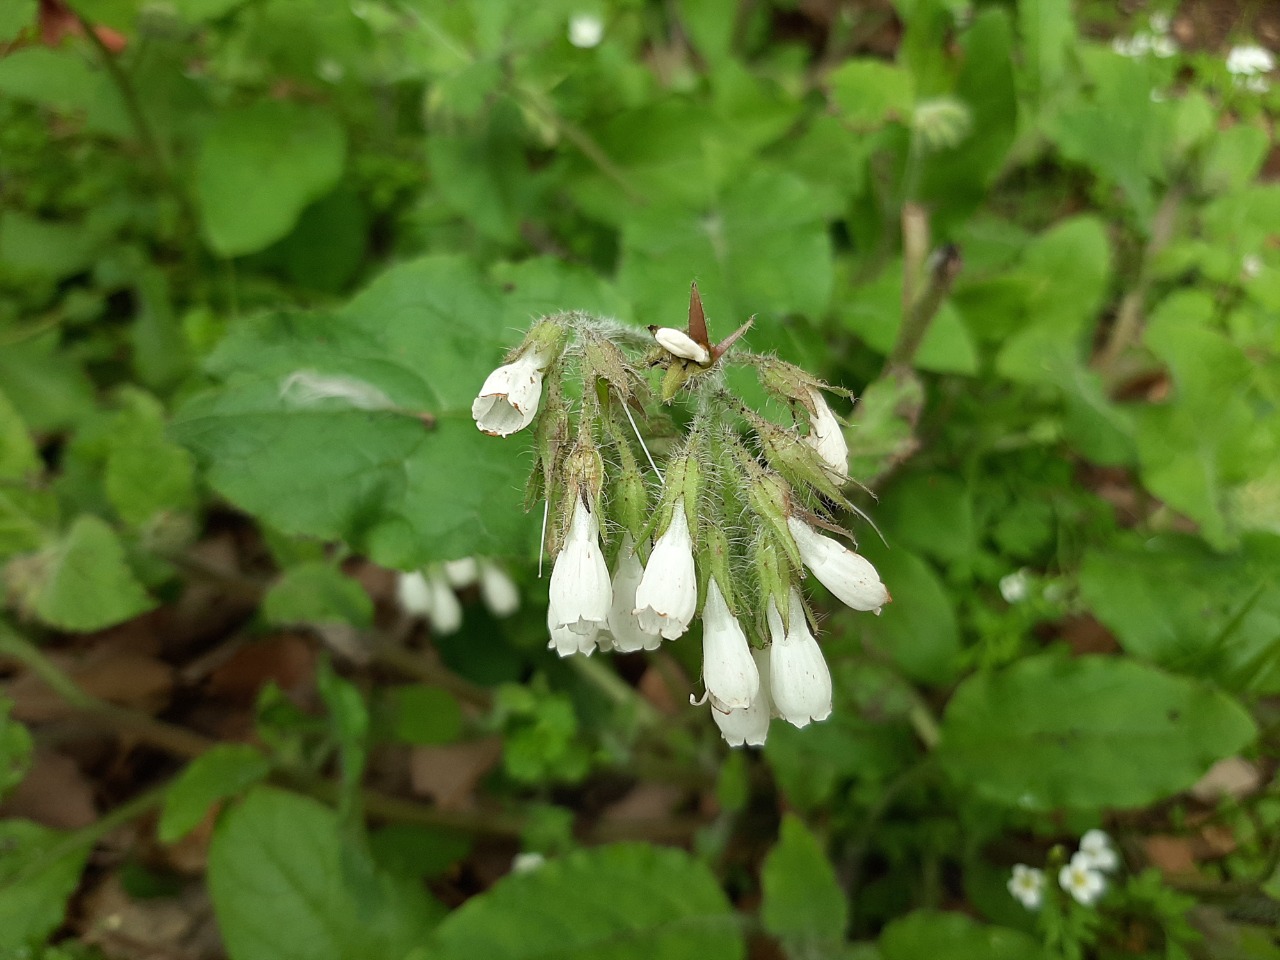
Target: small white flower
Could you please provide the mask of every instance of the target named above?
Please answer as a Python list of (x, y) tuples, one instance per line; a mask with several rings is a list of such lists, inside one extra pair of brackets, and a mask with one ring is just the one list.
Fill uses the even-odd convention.
[(669, 352), (678, 357), (689, 360), (704, 366), (710, 364), (710, 354), (706, 347), (696, 342), (686, 333), (674, 328), (661, 327), (652, 330), (657, 343)]
[(523, 852), (516, 855), (512, 860), (511, 869), (512, 874), (524, 874), (536, 871), (545, 864), (546, 859), (543, 854), (535, 852)]
[(1262, 272), (1264, 264), (1262, 258), (1256, 254), (1249, 254), (1242, 257), (1241, 269), (1242, 273), (1245, 278), (1251, 279), (1256, 277)]
[(1093, 829), (1086, 832), (1081, 840), (1078, 855), (1094, 869), (1106, 872), (1111, 872), (1119, 867), (1119, 858), (1109, 835), (1100, 829)]
[(1159, 12), (1151, 14), (1149, 18), (1149, 26), (1152, 32), (1161, 35), (1167, 34), (1171, 26), (1171, 21), (1168, 13)]
[(594, 635), (606, 624), (612, 599), (610, 579), (599, 541), (599, 520), (580, 495), (574, 498), (574, 513), (567, 538), (556, 558), (550, 582), (548, 622), (553, 631), (562, 627), (581, 636)]
[(629, 532), (624, 532), (612, 583), (613, 599), (608, 618), (608, 625), (614, 649), (622, 653), (657, 649), (661, 643), (661, 636), (656, 633), (649, 633), (643, 630), (635, 613), (637, 589), (643, 578), (644, 568), (636, 551), (634, 540)]
[(443, 574), (438, 568), (425, 575), (421, 572), (401, 573), (397, 583), (397, 598), (403, 610), (413, 616), (428, 619), (435, 634), (446, 635), (457, 631), (461, 626), (463, 617), (461, 605)]
[(1166, 35), (1160, 35), (1153, 38), (1151, 48), (1156, 57), (1166, 59), (1175, 56), (1178, 52), (1179, 48), (1176, 42), (1173, 38)]
[(571, 16), (569, 23), (568, 36), (570, 43), (576, 47), (586, 49), (593, 48), (599, 44), (603, 38), (604, 32), (604, 23), (601, 17), (592, 13), (578, 13)]
[(1113, 38), (1111, 45), (1112, 51), (1121, 56), (1131, 59), (1139, 59), (1151, 52), (1153, 39), (1150, 35), (1141, 33), (1129, 38)]
[(460, 559), (445, 562), (443, 566), (446, 579), (454, 589), (464, 589), (475, 583), (479, 577), (479, 567), (475, 557), (465, 557)]
[(494, 617), (503, 618), (513, 615), (520, 608), (520, 594), (517, 585), (501, 567), (489, 560), (481, 560), (479, 573), (481, 598)]
[(772, 640), (770, 651), (771, 696), (775, 708), (781, 717), (799, 728), (807, 726), (811, 720), (820, 721), (830, 716), (832, 709), (832, 681), (828, 666), (806, 620), (801, 595), (793, 588), (790, 600), (789, 627), (785, 630), (776, 604), (772, 598), (768, 601), (766, 615)]
[(632, 611), (644, 633), (658, 634), (667, 639), (676, 639), (686, 631), (696, 612), (697, 600), (697, 585), (692, 541), (683, 503), (677, 502), (669, 526), (657, 540), (636, 592), (635, 606)]
[(793, 516), (788, 518), (788, 525), (804, 562), (818, 579), (841, 601), (855, 610), (879, 612), (883, 605), (892, 599), (872, 564), (860, 555), (816, 531), (808, 524)]
[(1275, 66), (1275, 58), (1268, 49), (1255, 45), (1245, 45), (1234, 47), (1229, 51), (1226, 62), (1227, 71), (1236, 76), (1251, 76), (1270, 72)]
[(772, 709), (770, 695), (769, 650), (754, 647), (751, 652), (759, 677), (759, 688), (757, 694), (748, 707), (722, 711), (712, 705), (712, 715), (726, 743), (732, 747), (749, 746), (763, 746), (766, 740)]
[(1059, 885), (1079, 903), (1089, 906), (1101, 897), (1106, 887), (1106, 881), (1102, 873), (1094, 869), (1086, 854), (1078, 852), (1072, 858), (1069, 864), (1063, 866), (1059, 873)]
[(1016, 604), (1026, 600), (1030, 592), (1030, 580), (1027, 570), (1021, 569), (1001, 578), (999, 582), (999, 590), (1004, 600), (1010, 604)]
[(1043, 871), (1023, 864), (1018, 864), (1014, 866), (1012, 875), (1006, 884), (1010, 894), (1026, 908), (1032, 910), (1038, 909), (1042, 904), (1045, 879)]
[(535, 350), (528, 350), (513, 362), (500, 366), (488, 376), (472, 406), (472, 414), (478, 428), (487, 434), (505, 437), (529, 425), (537, 413), (542, 391), (543, 371), (550, 361), (549, 357)]
[(760, 691), (760, 677), (743, 629), (731, 612), (715, 579), (711, 577), (708, 582), (707, 597), (703, 612), (703, 678), (712, 707), (725, 712), (750, 707)]
[(847, 482), (849, 478), (848, 457), (848, 447), (840, 424), (821, 392), (813, 387), (809, 387), (808, 392), (816, 408), (816, 413), (811, 416), (810, 431), (805, 441), (818, 453), (828, 474), (838, 483)]

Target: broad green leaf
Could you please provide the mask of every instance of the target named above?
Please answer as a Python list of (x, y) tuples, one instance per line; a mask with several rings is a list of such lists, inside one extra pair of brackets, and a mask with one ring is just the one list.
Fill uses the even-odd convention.
[(983, 925), (962, 913), (918, 910), (895, 920), (884, 929), (879, 940), (879, 947), (883, 960), (1049, 960), (1049, 955), (1034, 938), (1023, 932), (1001, 927)]
[(61, 348), (57, 337), (41, 337), (7, 346), (0, 353), (0, 381), (6, 394), (29, 429), (36, 433), (63, 429), (76, 423), (95, 409), (94, 388), (76, 360)]
[(38, 0), (11, 0), (0, 11), (0, 42), (8, 42), (13, 40), (25, 29), (35, 27), (38, 7)]
[(56, 495), (49, 489), (30, 489), (13, 484), (0, 483), (0, 560), (13, 555), (37, 550), (57, 536), (59, 510)]
[(9, 792), (22, 781), (30, 767), (33, 747), (33, 743), (30, 733), (24, 725), (9, 715), (14, 703), (8, 698), (0, 694), (0, 799), (4, 798)]
[(270, 762), (261, 750), (246, 744), (221, 743), (192, 761), (166, 790), (157, 835), (161, 843), (170, 844), (182, 838), (200, 823), (214, 804), (237, 795), (265, 778), (272, 768)]
[(882, 494), (875, 517), (891, 543), (900, 544), (915, 552), (953, 565), (963, 571), (976, 547), (972, 499), (968, 484), (958, 477), (946, 473), (914, 471), (901, 476)]
[(127, 620), (151, 608), (154, 604), (134, 575), (126, 560), (124, 549), (112, 528), (95, 516), (84, 514), (79, 516), (61, 542), (42, 557), (41, 568), (34, 585), (32, 607), (43, 622), (62, 629), (74, 631), (93, 631)]
[(75, 0), (75, 10), (91, 24), (100, 24), (120, 30), (130, 30), (134, 24), (143, 0)]
[(202, 139), (196, 161), (195, 192), (205, 235), (216, 254), (229, 257), (260, 250), (289, 233), (306, 205), (327, 193), (338, 181), (346, 153), (345, 132), (332, 115), (318, 108), (275, 100), (260, 100), (247, 107), (228, 110), (219, 115)]
[(907, 70), (879, 60), (867, 59), (849, 59), (827, 75), (830, 97), (838, 108), (841, 119), (847, 124), (859, 130), (873, 129), (893, 120), (910, 124), (914, 100), (914, 86), (911, 74)]
[(681, 0), (679, 7), (680, 22), (688, 33), (700, 55), (710, 63), (717, 64), (731, 56), (734, 31), (739, 12), (735, 0)]
[(370, 215), (362, 198), (351, 188), (340, 185), (337, 189), (310, 205), (302, 212), (294, 229), (279, 243), (264, 254), (279, 262), (293, 281), (310, 289), (331, 293), (345, 290), (362, 266), (370, 234)]
[(369, 839), (371, 852), (378, 865), (389, 872), (413, 878), (433, 878), (445, 873), (451, 866), (466, 857), (473, 845), (472, 835), (413, 824), (391, 824), (374, 830)]
[(1129, 653), (1183, 673), (1208, 677), (1231, 688), (1269, 695), (1280, 690), (1280, 538), (1263, 534), (1246, 536), (1238, 552), (1226, 555), (1214, 553), (1199, 539), (1184, 535), (1169, 535), (1118, 544), (1086, 553), (1080, 572), (1080, 586), (1085, 601)]
[(446, 689), (422, 684), (395, 686), (385, 691), (384, 704), (387, 725), (391, 735), (399, 742), (422, 745), (449, 743), (457, 740), (462, 730), (462, 713), (457, 700)]
[(8, 53), (0, 59), (0, 93), (22, 100), (32, 101), (62, 114), (83, 117), (86, 127), (93, 131), (124, 137), (133, 133), (124, 104), (115, 85), (109, 82), (102, 71), (89, 64), (87, 44), (82, 52), (72, 49), (55, 50), (41, 45), (25, 47)]
[(954, 779), (985, 798), (1010, 806), (1039, 811), (1067, 808), (1135, 807), (1158, 801), (1192, 785), (1213, 762), (1245, 748), (1257, 735), (1249, 714), (1232, 698), (1199, 682), (1120, 658), (1093, 656), (1070, 659), (1053, 653), (1027, 658), (1004, 670), (972, 676), (959, 687), (946, 710), (937, 757)]
[(499, 262), (491, 268), (491, 277), (505, 291), (502, 303), (506, 329), (521, 329), (527, 327), (533, 319), (563, 311), (581, 311), (625, 321), (632, 320), (631, 303), (607, 280), (594, 271), (551, 257), (538, 257), (515, 262)]
[(33, 442), (22, 419), (5, 394), (0, 390), (0, 480), (20, 479), (39, 470), (40, 462)]
[(373, 604), (368, 594), (360, 584), (326, 561), (315, 561), (296, 565), (285, 571), (268, 592), (263, 602), (263, 617), (274, 625), (339, 623), (359, 627), (368, 627), (373, 621)]
[(1205, 188), (1212, 192), (1223, 192), (1244, 187), (1256, 177), (1268, 151), (1270, 139), (1266, 131), (1257, 127), (1239, 124), (1224, 130), (1218, 131), (1209, 143), (1204, 160), (1202, 178)]
[(194, 23), (215, 19), (229, 13), (238, 6), (238, 0), (174, 0), (174, 6), (179, 15), (186, 21)]
[(123, 520), (136, 526), (143, 524), (161, 511), (192, 511), (196, 506), (195, 465), (190, 453), (165, 437), (164, 409), (156, 399), (139, 390), (128, 390), (121, 395), (121, 410), (110, 422), (103, 484), (108, 500)]
[(328, 711), (328, 720), (332, 737), (338, 748), (342, 786), (339, 813), (343, 820), (349, 823), (357, 811), (359, 783), (363, 774), (368, 753), (370, 726), (370, 714), (364, 696), (354, 683), (338, 675), (326, 657), (317, 671), (317, 688)]
[(530, 873), (508, 875), (487, 891), (464, 903), (441, 923), (429, 948), (414, 954), (415, 960), (550, 960), (731, 960), (745, 956), (741, 932), (732, 908), (709, 870), (681, 850), (652, 846), (617, 845), (577, 851), (550, 861)]
[(0, 820), (0, 951), (11, 956), (24, 956), (44, 943), (46, 937), (63, 923), (68, 900), (78, 886), (91, 845), (82, 843), (67, 844), (67, 834), (24, 820)]
[(1025, 80), (1039, 102), (1051, 97), (1065, 74), (1068, 51), (1075, 42), (1076, 32), (1070, 0), (1018, 0), (1019, 28), (1027, 60)]
[(208, 883), (222, 937), (230, 960), (385, 960), (402, 957), (423, 939), (441, 912), (414, 881), (376, 871), (363, 877), (345, 865), (339, 822), (335, 813), (313, 800), (271, 788), (256, 787), (220, 820), (208, 853)]
[(86, 270), (92, 263), (99, 247), (99, 240), (81, 223), (36, 218), (16, 210), (7, 210), (0, 217), (0, 268), (20, 279), (31, 276), (61, 279)]
[(791, 956), (827, 956), (843, 942), (848, 918), (848, 904), (844, 893), (837, 882), (834, 869), (815, 836), (801, 820), (793, 815), (786, 815), (782, 821), (779, 840), (766, 858), (761, 869), (762, 893), (761, 920), (766, 930), (783, 942)]

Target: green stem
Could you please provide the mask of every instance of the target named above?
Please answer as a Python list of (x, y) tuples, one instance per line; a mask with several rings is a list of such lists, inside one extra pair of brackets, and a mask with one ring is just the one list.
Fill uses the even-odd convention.
[(928, 283), (924, 291), (906, 311), (897, 341), (886, 362), (884, 373), (888, 374), (897, 371), (909, 371), (916, 353), (962, 266), (962, 260), (958, 250), (953, 247), (945, 247), (937, 253), (930, 267)]

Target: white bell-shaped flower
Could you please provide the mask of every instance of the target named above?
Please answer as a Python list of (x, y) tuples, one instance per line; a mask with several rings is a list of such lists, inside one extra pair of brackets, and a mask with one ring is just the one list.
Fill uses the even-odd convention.
[(561, 658), (580, 653), (589, 656), (596, 650), (601, 633), (598, 627), (593, 626), (585, 632), (576, 631), (564, 624), (554, 624), (552, 612), (549, 608), (548, 619), (548, 629), (550, 636), (547, 649), (554, 649)]
[(479, 577), (479, 566), (475, 557), (465, 557), (455, 560), (445, 562), (443, 566), (445, 578), (454, 589), (464, 589), (475, 583)]
[(767, 649), (753, 648), (751, 652), (759, 677), (759, 688), (756, 696), (747, 707), (723, 711), (712, 705), (712, 715), (726, 743), (731, 747), (752, 746), (762, 746), (766, 741), (772, 710), (770, 695), (769, 653)]
[(634, 540), (629, 532), (624, 532), (612, 582), (613, 599), (608, 618), (608, 625), (614, 649), (623, 653), (657, 649), (661, 643), (660, 634), (644, 632), (635, 613), (637, 589), (644, 575), (644, 568), (637, 553)]
[(854, 610), (878, 612), (891, 598), (873, 565), (863, 557), (834, 540), (819, 533), (808, 524), (795, 517), (788, 517), (788, 525), (804, 563), (823, 584), (841, 601)]
[(566, 540), (555, 560), (550, 585), (548, 623), (553, 630), (563, 627), (574, 633), (594, 636), (607, 621), (612, 599), (610, 578), (600, 545), (598, 518), (579, 495), (574, 500), (574, 513)]
[(809, 386), (808, 391), (817, 411), (811, 416), (810, 431), (805, 440), (819, 455), (827, 472), (836, 483), (848, 482), (849, 476), (848, 458), (849, 454), (847, 443), (841, 426), (820, 390)]
[(520, 607), (520, 594), (517, 585), (501, 567), (489, 560), (481, 560), (479, 574), (481, 598), (494, 617), (503, 618), (513, 615)]
[(550, 361), (549, 357), (535, 350), (528, 350), (513, 362), (500, 366), (488, 376), (472, 406), (473, 418), (481, 431), (491, 435), (505, 437), (529, 425), (537, 412), (542, 392), (543, 372)]
[(397, 582), (397, 599), (407, 614), (429, 620), (435, 635), (446, 635), (457, 631), (461, 626), (463, 618), (462, 607), (442, 571), (437, 568), (426, 574), (417, 571), (400, 575)]
[(832, 682), (830, 673), (821, 651), (808, 625), (800, 595), (794, 588), (790, 599), (789, 624), (785, 630), (776, 604), (771, 597), (765, 610), (772, 641), (770, 651), (771, 695), (774, 707), (779, 715), (798, 728), (826, 719), (832, 712)]
[(673, 328), (660, 327), (653, 330), (653, 334), (658, 344), (675, 356), (692, 361), (704, 366), (710, 363), (710, 354), (706, 347), (693, 340), (686, 332)]
[(669, 526), (657, 540), (636, 592), (634, 613), (642, 630), (650, 634), (658, 634), (667, 639), (675, 639), (686, 631), (696, 612), (697, 602), (697, 586), (692, 540), (683, 503), (679, 501), (675, 506)]
[(749, 708), (757, 698), (760, 688), (760, 676), (751, 649), (741, 625), (729, 609), (715, 578), (711, 577), (708, 582), (707, 597), (703, 612), (703, 678), (708, 696), (714, 709), (724, 712)]

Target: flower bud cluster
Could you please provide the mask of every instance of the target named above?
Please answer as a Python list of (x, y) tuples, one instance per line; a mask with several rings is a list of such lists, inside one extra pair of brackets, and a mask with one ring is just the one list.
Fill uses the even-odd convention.
[[(545, 504), (545, 548), (553, 558), (547, 617), (550, 647), (562, 655), (653, 650), (684, 635), (701, 615), (704, 694), (693, 702), (708, 702), (724, 739), (733, 746), (762, 744), (774, 715), (802, 728), (832, 712), (832, 677), (814, 633), (802, 587), (810, 574), (850, 609), (877, 613), (891, 598), (871, 563), (837, 539), (836, 510), (856, 510), (845, 497), (849, 453), (844, 430), (827, 397), (849, 395), (776, 358), (754, 354), (736, 345), (749, 323), (717, 345), (710, 342), (695, 287), (687, 330), (657, 326), (645, 331), (579, 312), (543, 317), (482, 386), (471, 411), (479, 430), (502, 438), (532, 426), (534, 461), (525, 505)], [(734, 364), (751, 368), (765, 390), (791, 414), (785, 423), (750, 408), (729, 391), (724, 368)]]

